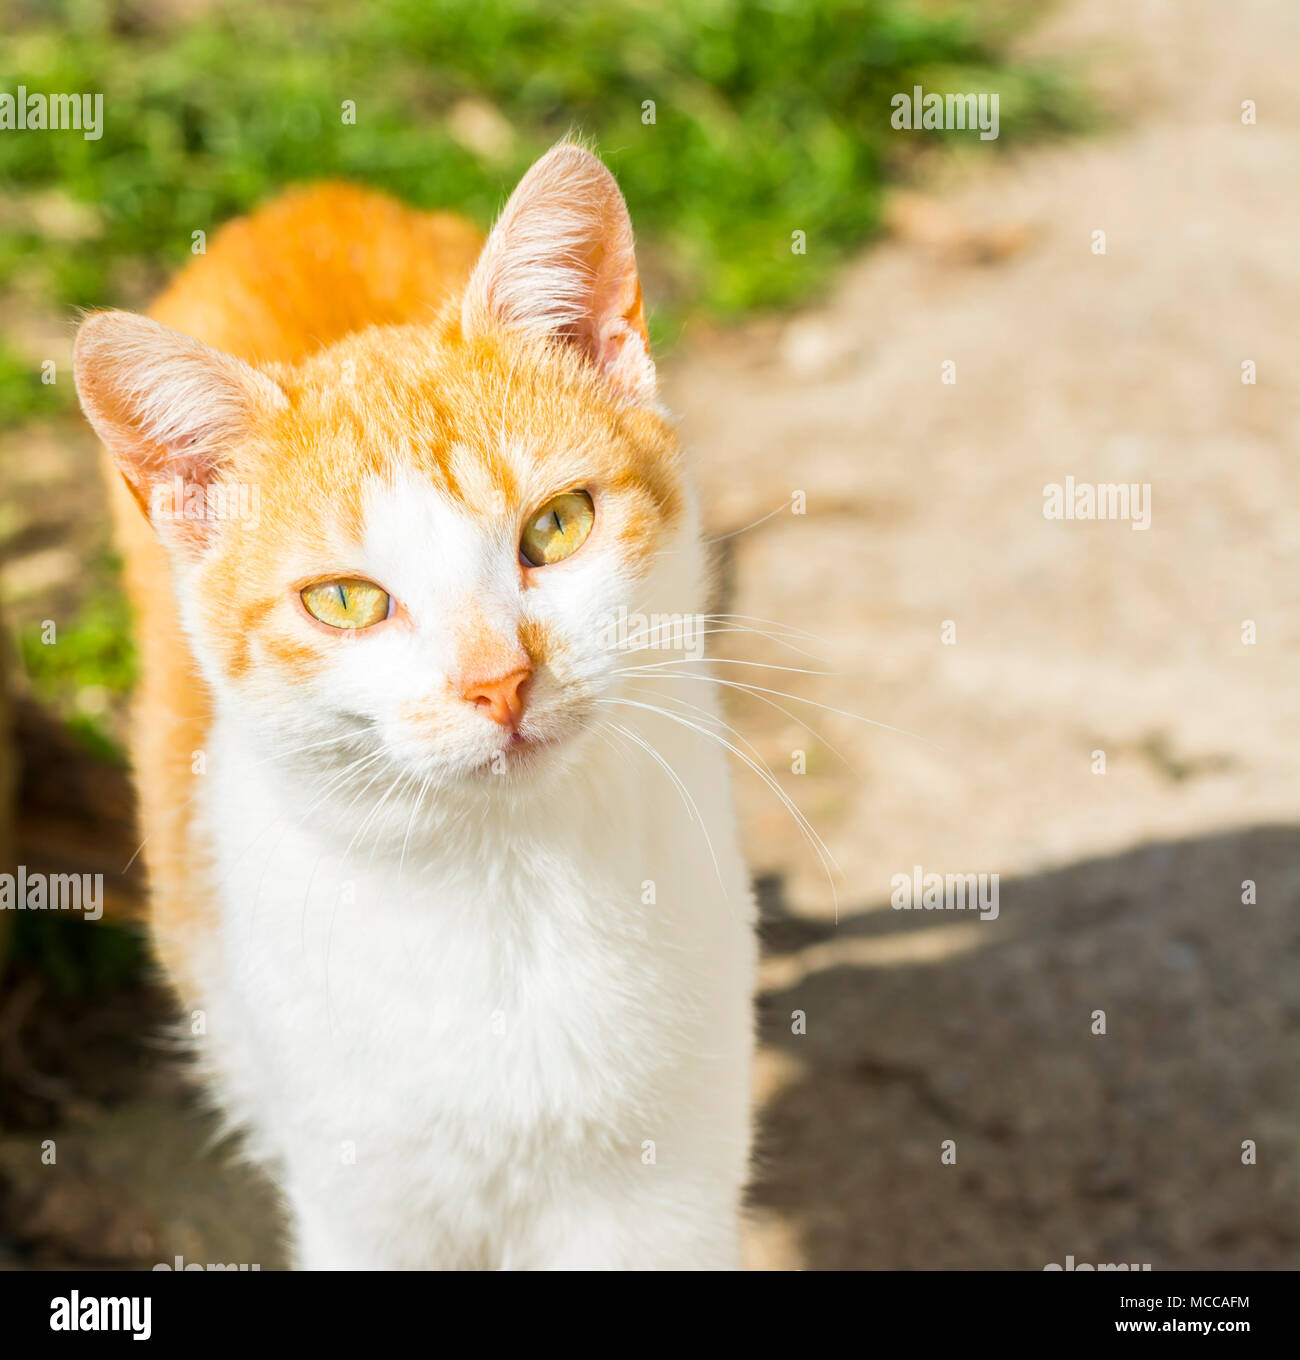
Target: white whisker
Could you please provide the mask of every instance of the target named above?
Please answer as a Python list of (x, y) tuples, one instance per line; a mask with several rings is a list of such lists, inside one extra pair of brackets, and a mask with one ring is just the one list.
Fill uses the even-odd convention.
[(737, 756), (759, 776), (777, 796), (794, 818), (817, 855), (827, 876), (835, 906), (835, 919), (838, 924), (838, 898), (831, 867), (843, 877), (843, 872), (825, 844), (799, 808), (780, 786), (770, 771), (718, 733), (680, 715), (658, 707), (626, 699), (610, 698), (598, 701), (604, 703), (626, 705), (658, 714), (713, 739)]
[(707, 682), (753, 694), (756, 698), (760, 694), (776, 695), (794, 702), (805, 703), (828, 712), (918, 740), (942, 752), (946, 748), (917, 733), (790, 693), (716, 676), (682, 672), (667, 672), (655, 677), (666, 679), (687, 679)]
[(708, 829), (694, 799), (682, 779), (663, 756), (651, 744), (629, 729), (611, 721), (610, 727), (648, 752), (668, 774), (675, 784), (687, 807), (700, 827), (706, 842), (724, 898), (729, 900), (725, 884)]

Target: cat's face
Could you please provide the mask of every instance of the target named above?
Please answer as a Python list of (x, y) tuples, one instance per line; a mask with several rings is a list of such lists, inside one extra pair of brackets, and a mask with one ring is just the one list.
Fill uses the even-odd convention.
[(661, 416), (623, 402), (571, 352), (501, 334), (468, 345), (452, 334), (432, 347), (424, 328), (372, 333), (333, 349), (280, 379), (289, 400), (249, 459), (250, 480), (261, 492), (256, 522), (234, 522), (184, 577), (191, 626), (220, 682), (281, 721), (291, 712), (304, 739), (364, 723), (402, 768), (432, 777), (526, 768), (543, 747), (563, 743), (593, 723), (597, 699), (627, 655), (611, 648), (609, 621), (658, 591), (685, 515), (674, 437)]
[[(565, 146), (538, 163), (507, 206), (459, 305), (433, 325), (364, 331), (293, 366), (256, 370), (142, 319), (108, 312), (87, 322), (78, 345), (78, 384), (88, 413), (170, 549), (184, 621), (213, 690), (284, 750), (336, 749), (437, 785), (489, 774), (527, 773), (599, 725), (599, 700), (615, 686), (628, 654), (612, 626), (621, 613), (693, 608), (694, 532), (674, 434), (657, 407), (625, 208), (607, 172), (585, 152)], [(201, 488), (186, 501), (205, 517), (176, 516), (178, 485)]]

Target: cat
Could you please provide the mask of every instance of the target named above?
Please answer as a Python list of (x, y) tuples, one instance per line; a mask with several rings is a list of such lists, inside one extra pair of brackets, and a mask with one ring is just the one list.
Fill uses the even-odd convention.
[(216, 1102), (282, 1191), (296, 1266), (306, 1269), (736, 1268), (749, 1159), (755, 920), (722, 744), (714, 740), (713, 685), (670, 686), (666, 675), (707, 671), (637, 628), (610, 645), (611, 618), (698, 617), (709, 595), (699, 513), (676, 433), (659, 400), (626, 204), (610, 172), (589, 149), (565, 141), (527, 171), (485, 241), (457, 217), (414, 212), (379, 194), (334, 183), (299, 189), (218, 232), (145, 317), (115, 310), (89, 314), (76, 335), (75, 376), (82, 407), (109, 454), (115, 513), (143, 669), (131, 737), (151, 888), (150, 933)]

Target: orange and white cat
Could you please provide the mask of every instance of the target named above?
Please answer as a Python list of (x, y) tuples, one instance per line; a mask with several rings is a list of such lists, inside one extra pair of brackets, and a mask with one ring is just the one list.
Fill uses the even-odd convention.
[(754, 914), (721, 746), (707, 739), (711, 701), (665, 682), (676, 661), (645, 633), (610, 642), (610, 619), (700, 612), (707, 589), (697, 513), (675, 435), (658, 402), (626, 205), (607, 169), (586, 149), (563, 143), (537, 163), (516, 189), (484, 247), (470, 226), (343, 185), (301, 189), (220, 232), (146, 317), (110, 311), (89, 316), (76, 339), (76, 380), (83, 407), (116, 464), (114, 499), (143, 660), (133, 743), (151, 881), (151, 936), (188, 1013), (214, 1094), (283, 1190), (303, 1268), (714, 1268), (735, 1266), (749, 1144)]

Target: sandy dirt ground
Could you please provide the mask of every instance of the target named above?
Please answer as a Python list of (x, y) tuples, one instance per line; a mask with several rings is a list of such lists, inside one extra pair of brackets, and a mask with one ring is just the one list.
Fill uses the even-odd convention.
[[(748, 1262), (758, 1268), (1038, 1268), (1067, 1259), (1183, 1267), (1297, 1265), (1297, 1035), (1300, 1031), (1300, 727), (1295, 360), (1300, 283), (1294, 63), (1300, 16), (1285, 0), (1087, 1), (1063, 7), (1030, 42), (1085, 69), (1113, 120), (1102, 134), (985, 163), (895, 201), (892, 237), (848, 269), (825, 304), (723, 335), (696, 335), (666, 373), (717, 542), (720, 609), (772, 634), (722, 637), (726, 658), (831, 672), (819, 676), (724, 663), (717, 675), (798, 697), (730, 689), (728, 716), (815, 828), (839, 869), (828, 874), (770, 788), (739, 767), (742, 810), (764, 912), (758, 1155)], [(142, 1096), (67, 1142), (67, 1156), (115, 1202), (102, 1210), (123, 1258), (281, 1262), (268, 1198), (217, 1152), (194, 1162), (204, 1126), (173, 1077), (160, 1070)], [(891, 880), (914, 870), (999, 876), (999, 915), (891, 910)], [(1149, 485), (1150, 525), (1045, 519), (1044, 488), (1064, 481)], [(8, 1139), (0, 1158), (20, 1194), (29, 1148)]]
[[(721, 668), (720, 673), (860, 713), (915, 735), (903, 736), (778, 699), (833, 741), (849, 767), (764, 703), (737, 694), (731, 718), (778, 771), (808, 749), (807, 775), (783, 779), (842, 868), (837, 909), (820, 863), (758, 779), (741, 776), (751, 856), (784, 923), (772, 930), (763, 997), (765, 1095), (755, 1265), (1039, 1268), (1061, 1260), (1150, 1262), (1155, 1267), (1296, 1265), (1297, 945), (1300, 658), (1295, 375), (1298, 288), (1296, 112), (1279, 52), (1296, 49), (1297, 13), (1284, 4), (1082, 4), (1065, 9), (1034, 44), (1085, 61), (1118, 121), (1110, 135), (1016, 157), (936, 196), (908, 196), (894, 210), (897, 238), (853, 267), (830, 302), (762, 335), (752, 331), (679, 367), (673, 387), (721, 533), (750, 523), (802, 490), (807, 516), (787, 510), (725, 542), (731, 611), (805, 628), (832, 677)], [(892, 877), (925, 871), (1000, 874), (999, 919), (890, 909)], [(1045, 519), (1044, 487), (1066, 481), (1150, 484), (1150, 526)], [(758, 643), (733, 655), (813, 667)], [(1258, 1164), (1241, 1164), (1245, 1139), (1257, 1141)], [(942, 1140), (956, 1141), (956, 1165), (941, 1163)]]

